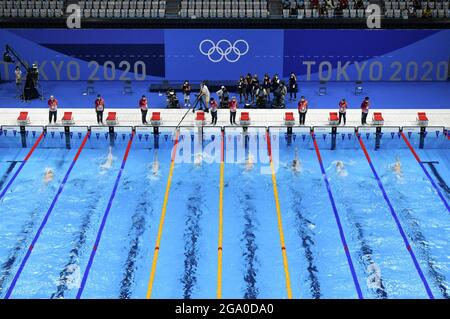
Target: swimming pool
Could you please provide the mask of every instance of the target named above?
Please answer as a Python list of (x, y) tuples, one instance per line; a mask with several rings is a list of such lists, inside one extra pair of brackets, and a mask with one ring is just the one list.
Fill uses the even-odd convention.
[[(288, 134), (285, 127), (258, 128), (220, 127), (181, 127), (178, 132), (172, 127), (160, 127), (156, 135), (152, 127), (117, 127), (114, 132), (104, 128), (73, 127), (70, 132), (55, 128), (28, 127), (21, 133), (17, 127), (1, 127), (0, 147), (0, 297), (7, 298), (449, 298), (450, 254), (448, 243), (450, 236), (450, 187), (450, 142), (444, 134), (444, 128), (428, 128), (425, 134), (417, 128), (382, 128), (381, 133), (374, 128), (361, 128), (357, 136), (352, 128), (316, 127), (312, 136), (308, 128), (294, 127)], [(43, 181), (45, 171), (51, 170), (53, 175)], [(295, 158), (300, 162), (293, 170), (292, 162)]]

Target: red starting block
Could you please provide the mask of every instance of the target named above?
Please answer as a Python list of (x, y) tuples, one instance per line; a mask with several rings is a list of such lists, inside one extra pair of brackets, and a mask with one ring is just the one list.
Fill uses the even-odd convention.
[(197, 111), (196, 114), (195, 123), (200, 126), (205, 125), (206, 121), (205, 117), (205, 113), (202, 111)]
[(20, 125), (25, 125), (30, 124), (30, 119), (28, 115), (28, 112), (20, 112), (19, 117), (17, 119), (17, 123)]
[(286, 126), (293, 126), (295, 125), (295, 121), (294, 114), (293, 112), (287, 112), (285, 113), (284, 122)]
[(381, 112), (375, 112), (374, 111), (372, 120), (374, 125), (382, 125), (384, 124), (384, 120)]
[(337, 125), (339, 124), (339, 120), (338, 113), (336, 112), (331, 112), (330, 111), (328, 120), (330, 125)]
[(418, 112), (417, 115), (417, 124), (421, 126), (427, 126), (428, 124), (428, 119), (425, 112)]
[(242, 112), (240, 116), (240, 125), (247, 126), (251, 124), (250, 118), (249, 116), (249, 112)]
[(64, 114), (62, 120), (61, 120), (63, 125), (70, 125), (74, 124), (74, 120), (72, 112), (64, 112)]
[(107, 125), (117, 125), (118, 123), (118, 118), (116, 112), (109, 112), (107, 117), (106, 120)]
[(162, 121), (161, 122), (161, 117), (160, 112), (152, 112), (152, 115), (150, 121), (152, 125), (156, 126), (161, 125)]

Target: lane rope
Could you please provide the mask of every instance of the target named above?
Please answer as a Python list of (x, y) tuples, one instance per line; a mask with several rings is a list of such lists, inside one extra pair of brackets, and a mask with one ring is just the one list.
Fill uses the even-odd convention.
[(116, 194), (119, 184), (129, 153), (134, 137), (134, 130), (128, 142), (121, 166), (117, 175), (114, 186), (105, 211), (97, 234), (96, 239), (89, 258), (79, 289), (76, 296), (76, 299), (80, 299), (84, 290), (94, 259), (99, 245), (104, 228)]
[(83, 140), (69, 168), (65, 175), (63, 180), (60, 185), (58, 190), (46, 214), (39, 227), (39, 228), (26, 252), (26, 253), (8, 289), (4, 299), (9, 299), (20, 276), (32, 252), (34, 247), (38, 240), (58, 200), (60, 195), (62, 192), (70, 174), (82, 151), (85, 145), (90, 134), (89, 130)]

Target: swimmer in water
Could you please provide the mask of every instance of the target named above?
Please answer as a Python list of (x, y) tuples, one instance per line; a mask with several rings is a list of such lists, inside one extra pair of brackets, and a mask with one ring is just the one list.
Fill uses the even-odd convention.
[(109, 147), (109, 151), (106, 162), (100, 166), (103, 169), (110, 169), (112, 166), (113, 162), (112, 147)]
[(159, 167), (158, 156), (157, 150), (155, 150), (154, 159), (152, 166), (152, 173), (154, 176), (158, 175), (159, 171)]
[(196, 154), (194, 159), (194, 163), (196, 167), (200, 167), (202, 163), (203, 157), (202, 159), (202, 154), (200, 153), (198, 154)]
[(246, 170), (249, 171), (253, 169), (254, 165), (254, 159), (253, 155), (249, 152), (248, 158), (246, 160)]
[(342, 176), (347, 176), (347, 171), (345, 170), (343, 161), (338, 161), (334, 162), (336, 163), (336, 174)]
[(294, 159), (292, 162), (292, 163), (291, 167), (294, 172), (298, 172), (301, 171), (300, 160), (299, 162), (298, 155), (298, 149), (296, 146), (295, 150), (295, 154)]
[(401, 163), (399, 158), (397, 155), (396, 160), (396, 162), (392, 165), (392, 169), (396, 174), (397, 176), (401, 176), (402, 174)]
[(47, 184), (52, 181), (54, 177), (54, 173), (52, 169), (50, 168), (46, 168), (45, 171), (44, 178), (44, 182)]

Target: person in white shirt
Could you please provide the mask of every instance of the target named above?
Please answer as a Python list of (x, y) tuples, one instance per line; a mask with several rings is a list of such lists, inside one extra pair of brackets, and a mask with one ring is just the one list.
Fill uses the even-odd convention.
[(17, 92), (19, 92), (21, 91), (22, 79), (22, 72), (19, 67), (20, 66), (16, 66), (15, 71), (15, 77)]
[(210, 92), (208, 88), (205, 83), (206, 82), (202, 82), (200, 89), (200, 93), (197, 97), (197, 99), (194, 105), (192, 112), (195, 112), (195, 110), (198, 104), (200, 103), (201, 109), (206, 111), (208, 110), (207, 105), (209, 104), (210, 100)]

